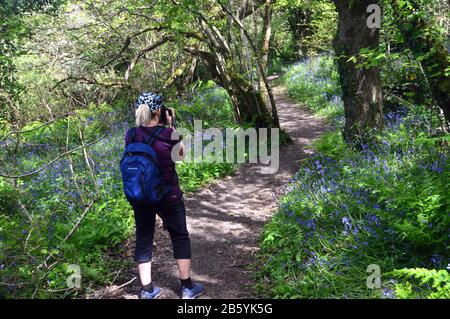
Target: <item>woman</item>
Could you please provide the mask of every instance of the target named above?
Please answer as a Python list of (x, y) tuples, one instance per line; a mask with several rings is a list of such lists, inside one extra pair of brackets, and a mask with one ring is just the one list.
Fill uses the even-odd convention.
[[(158, 205), (133, 206), (136, 225), (136, 243), (134, 260), (137, 262), (142, 288), (139, 295), (140, 299), (156, 299), (162, 291), (152, 283), (151, 272), (152, 251), (156, 213), (162, 218), (164, 226), (169, 232), (173, 247), (174, 255), (178, 267), (181, 284), (181, 299), (193, 299), (204, 293), (204, 287), (200, 284), (193, 284), (190, 277), (191, 259), (191, 250), (189, 236), (186, 225), (185, 208), (174, 163), (171, 157), (172, 148), (180, 142), (179, 154), (181, 158), (184, 154), (184, 147), (180, 140), (172, 140), (171, 136), (175, 129), (174, 125), (175, 115), (173, 108), (171, 117), (166, 109), (166, 126), (151, 145), (156, 153), (163, 177), (163, 184), (172, 186), (171, 191)], [(163, 100), (161, 95), (153, 93), (143, 93), (135, 103), (136, 111), (136, 128), (133, 141), (130, 141), (128, 131), (126, 135), (126, 145), (132, 142), (144, 142), (146, 138), (161, 126), (161, 113), (163, 106)]]

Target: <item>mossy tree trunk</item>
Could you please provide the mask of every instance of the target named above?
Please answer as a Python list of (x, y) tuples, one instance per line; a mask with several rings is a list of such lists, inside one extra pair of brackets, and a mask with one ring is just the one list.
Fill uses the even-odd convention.
[(381, 131), (383, 127), (383, 113), (382, 90), (379, 67), (359, 67), (357, 63), (360, 63), (359, 53), (362, 48), (376, 49), (379, 44), (379, 29), (375, 28), (369, 28), (367, 24), (367, 20), (370, 14), (367, 11), (368, 6), (372, 4), (377, 4), (377, 1), (371, 0), (348, 1), (342, 0), (334, 0), (338, 12), (339, 18), (338, 32), (334, 41), (334, 45), (337, 57), (338, 68), (343, 96), (345, 115), (344, 137), (348, 143), (357, 143), (366, 142), (370, 135), (369, 132), (374, 130)]
[(274, 127), (274, 120), (267, 104), (260, 91), (256, 91), (252, 83), (242, 76), (236, 70), (240, 69), (234, 65), (233, 60), (231, 56), (225, 58), (221, 53), (217, 52), (213, 53), (186, 47), (185, 51), (199, 56), (205, 63), (208, 68), (211, 78), (227, 90), (229, 94), (234, 107), (236, 122), (240, 124), (252, 123), (257, 127)]
[[(241, 38), (241, 42), (230, 43), (220, 30), (208, 20), (202, 12), (192, 11), (197, 17), (202, 36), (195, 37), (208, 47), (208, 51), (198, 50), (199, 46), (193, 47), (185, 47), (184, 50), (201, 58), (207, 66), (211, 77), (227, 90), (231, 98), (235, 111), (236, 122), (240, 124), (251, 123), (258, 127), (279, 127), (279, 121), (274, 96), (266, 75), (266, 69), (270, 45), (272, 4), (271, 0), (260, 1), (260, 5), (264, 5), (264, 13), (262, 39), (261, 43), (255, 43), (247, 31), (239, 17), (222, 4), (220, 4), (222, 9), (230, 19), (228, 24), (230, 29), (233, 24), (237, 31), (242, 33), (251, 50), (247, 50), (246, 55), (241, 50), (245, 47)], [(259, 83), (264, 83), (260, 87), (265, 89), (257, 89)], [(241, 69), (248, 70), (243, 75)], [(242, 63), (248, 64), (243, 69)], [(258, 74), (257, 79), (251, 74)], [(269, 101), (264, 98), (266, 93)], [(228, 40), (234, 38), (229, 36)]]
[(303, 45), (307, 36), (311, 35), (311, 31), (310, 26), (312, 10), (308, 8), (300, 8), (294, 7), (289, 10), (288, 20), (289, 28), (292, 34), (293, 38), (295, 42), (297, 58), (302, 59), (306, 57), (308, 53), (308, 47)]

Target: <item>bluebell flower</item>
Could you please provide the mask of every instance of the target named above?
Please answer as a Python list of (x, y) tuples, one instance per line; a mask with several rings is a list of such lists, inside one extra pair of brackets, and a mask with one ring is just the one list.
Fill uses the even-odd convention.
[(430, 260), (431, 260), (431, 261), (433, 265), (438, 266), (440, 263), (441, 265), (442, 257), (437, 254), (433, 254)]
[(99, 180), (98, 178), (96, 183), (98, 187), (102, 187), (103, 185), (103, 180), (99, 178)]
[(315, 163), (317, 168), (320, 169), (322, 168), (322, 166), (318, 160), (316, 160)]
[(385, 173), (389, 173), (389, 167), (386, 160), (383, 160), (383, 168), (385, 172)]
[(344, 225), (344, 229), (343, 233), (345, 236), (349, 235), (350, 230), (352, 229), (352, 225), (351, 220), (349, 217), (344, 217), (343, 219), (342, 217), (342, 222)]
[(309, 229), (315, 229), (315, 224), (313, 220), (307, 220), (306, 225)]
[(376, 215), (372, 214), (371, 214), (367, 216), (369, 223), (374, 224), (378, 226), (380, 225), (380, 221)]
[(384, 288), (383, 291), (383, 296), (390, 299), (394, 299), (395, 297), (395, 293), (392, 289), (386, 288)]
[(350, 227), (352, 226), (351, 221), (352, 220), (348, 217), (343, 217), (342, 219), (342, 223), (346, 226)]

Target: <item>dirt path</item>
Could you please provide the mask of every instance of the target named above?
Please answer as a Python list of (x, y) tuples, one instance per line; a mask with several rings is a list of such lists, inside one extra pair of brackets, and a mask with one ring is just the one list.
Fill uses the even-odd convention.
[[(292, 138), (294, 143), (280, 149), (280, 168), (276, 175), (262, 175), (258, 166), (244, 165), (238, 169), (236, 175), (219, 181), (206, 189), (185, 197), (188, 227), (191, 239), (193, 259), (192, 280), (202, 282), (207, 290), (202, 298), (251, 298), (255, 296), (252, 290), (253, 282), (249, 268), (254, 261), (254, 257), (258, 250), (260, 234), (263, 226), (277, 209), (277, 203), (291, 177), (298, 169), (299, 161), (313, 152), (307, 146), (325, 131), (324, 124), (308, 110), (300, 107), (288, 97), (285, 88), (276, 85), (274, 92), (279, 112), (281, 126)], [(162, 298), (179, 298), (179, 283), (176, 266), (172, 256), (172, 250), (169, 236), (161, 227), (156, 228), (153, 269), (153, 281), (162, 288)], [(110, 287), (103, 298), (135, 298), (140, 287), (138, 278), (121, 289), (116, 289), (121, 283), (125, 283), (126, 279)], [(138, 277), (137, 270), (133, 266), (123, 278)], [(133, 247), (130, 247), (129, 259), (131, 259)], [(103, 292), (97, 291), (94, 298)]]

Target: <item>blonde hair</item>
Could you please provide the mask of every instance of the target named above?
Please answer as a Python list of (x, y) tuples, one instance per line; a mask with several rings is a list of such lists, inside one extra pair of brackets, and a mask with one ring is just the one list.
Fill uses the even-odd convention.
[(151, 112), (150, 109), (147, 104), (140, 104), (138, 108), (135, 113), (136, 121), (136, 125), (138, 126), (142, 126), (149, 122), (149, 121), (157, 116), (158, 110)]
[(136, 119), (136, 124), (138, 127), (143, 125), (147, 123), (150, 120), (151, 116), (150, 108), (145, 104), (141, 104), (136, 111), (135, 115)]

